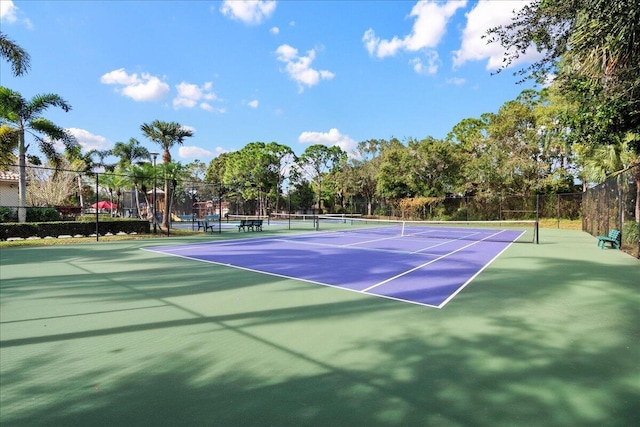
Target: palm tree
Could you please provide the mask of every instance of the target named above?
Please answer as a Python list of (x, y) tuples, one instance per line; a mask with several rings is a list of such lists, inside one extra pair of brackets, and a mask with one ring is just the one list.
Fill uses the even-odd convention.
[(18, 132), (13, 128), (7, 125), (3, 124), (0, 127), (0, 170), (8, 170), (15, 164), (16, 160), (14, 153), (18, 146)]
[(122, 168), (126, 167), (131, 164), (138, 163), (144, 160), (149, 160), (151, 157), (148, 149), (140, 145), (140, 142), (134, 138), (130, 138), (128, 142), (116, 142), (111, 150), (111, 154), (120, 158), (118, 166)]
[(10, 63), (15, 76), (20, 76), (26, 73), (30, 67), (30, 55), (21, 47), (7, 37), (4, 33), (0, 32), (0, 56), (4, 58)]
[[(140, 145), (140, 142), (134, 138), (130, 138), (128, 142), (116, 142), (114, 146), (111, 150), (112, 155), (119, 157), (118, 168), (125, 171), (130, 171), (132, 165), (136, 163), (141, 164), (143, 160), (152, 160), (148, 149)], [(132, 183), (131, 192), (131, 215), (137, 214), (138, 205), (137, 201), (135, 204), (136, 208), (134, 210), (134, 198), (137, 199), (137, 195), (134, 193), (135, 187)], [(133, 183), (133, 177), (131, 177)]]
[[(177, 122), (167, 122), (156, 120), (149, 124), (147, 123), (141, 125), (141, 129), (144, 135), (155, 143), (159, 144), (163, 151), (162, 159), (164, 164), (171, 164), (171, 158), (170, 149), (177, 144), (182, 145), (185, 138), (194, 136), (191, 130), (184, 128)], [(169, 178), (165, 176), (164, 189), (165, 195), (164, 199), (162, 227), (168, 227), (169, 223), (171, 191), (171, 187)]]
[(19, 196), (18, 219), (21, 223), (26, 222), (26, 153), (28, 146), (25, 142), (25, 132), (29, 132), (37, 142), (40, 149), (56, 168), (60, 162), (60, 157), (55, 148), (55, 141), (61, 141), (67, 149), (72, 149), (77, 143), (74, 137), (66, 131), (49, 120), (42, 117), (42, 113), (50, 106), (60, 107), (65, 112), (71, 111), (71, 106), (57, 94), (42, 94), (34, 96), (31, 100), (27, 100), (19, 93), (5, 87), (0, 87), (0, 125), (7, 125), (13, 128), (18, 134), (18, 140)]
[(94, 161), (93, 156), (97, 154), (97, 150), (90, 150), (83, 154), (80, 145), (76, 145), (71, 149), (67, 149), (65, 153), (66, 157), (70, 164), (70, 168), (78, 172), (76, 177), (78, 186), (79, 203), (81, 208), (84, 208), (85, 183), (83, 181), (83, 175), (92, 171), (92, 170), (99, 165)]
[(152, 164), (148, 162), (143, 162), (137, 165), (135, 164), (131, 164), (125, 169), (131, 180), (133, 185), (135, 196), (135, 209), (132, 213), (132, 216), (140, 217), (140, 211), (141, 213), (139, 195), (142, 192), (146, 206), (149, 206), (149, 202), (147, 193), (148, 185), (151, 185), (155, 172)]

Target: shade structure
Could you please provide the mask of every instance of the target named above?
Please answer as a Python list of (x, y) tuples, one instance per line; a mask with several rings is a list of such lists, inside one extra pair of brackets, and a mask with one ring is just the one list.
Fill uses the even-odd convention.
[(104, 200), (98, 202), (91, 205), (92, 208), (99, 209), (116, 209), (118, 204), (112, 203), (109, 201)]

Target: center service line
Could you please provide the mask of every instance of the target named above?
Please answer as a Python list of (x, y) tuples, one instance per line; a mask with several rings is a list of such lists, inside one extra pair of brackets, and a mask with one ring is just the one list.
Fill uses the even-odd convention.
[(473, 242), (458, 249), (427, 262), (416, 267), (399, 274), (362, 290), (361, 292), (367, 292), (373, 289), (391, 281), (424, 267), (437, 261), (447, 257), (467, 248), (499, 234), (504, 232), (506, 230), (503, 230), (488, 236), (480, 240)]

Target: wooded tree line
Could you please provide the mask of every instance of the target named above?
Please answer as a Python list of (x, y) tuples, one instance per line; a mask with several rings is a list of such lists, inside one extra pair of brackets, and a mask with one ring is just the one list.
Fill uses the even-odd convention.
[[(504, 71), (533, 45), (543, 53), (543, 59), (517, 72), (526, 80), (536, 80), (544, 89), (523, 91), (516, 99), (506, 102), (495, 112), (460, 120), (443, 140), (430, 137), (400, 141), (396, 138), (361, 140), (355, 153), (345, 153), (337, 146), (311, 145), (298, 157), (289, 146), (273, 142), (250, 142), (241, 150), (220, 155), (206, 167), (197, 161), (185, 166), (172, 161), (169, 149), (193, 135), (176, 123), (156, 122), (141, 125), (142, 134), (162, 148), (162, 177), (166, 194), (175, 193), (179, 182), (185, 183), (182, 193), (200, 183), (209, 185), (211, 198), (224, 196), (242, 202), (242, 206), (256, 213), (292, 208), (296, 210), (353, 211), (354, 201), (364, 203), (364, 213), (373, 214), (376, 206), (396, 206), (417, 211), (416, 207), (430, 205), (452, 196), (469, 196), (489, 200), (499, 195), (525, 195), (572, 192), (640, 163), (640, 0), (536, 0), (515, 14), (511, 24), (489, 30), (486, 36), (489, 43), (499, 43), (505, 50)], [(134, 157), (128, 149), (136, 148), (138, 140), (130, 139), (131, 146), (119, 152), (124, 143), (104, 152), (81, 153), (71, 135), (41, 116), (48, 107), (72, 108), (56, 94), (38, 95), (29, 100), (4, 86), (0, 91), (1, 141), (4, 164), (18, 163), (20, 172), (20, 197), (23, 202), (26, 196), (25, 169), (28, 159), (24, 137), (26, 130), (30, 131), (51, 165), (58, 167), (62, 158), (53, 148), (53, 141), (65, 142), (67, 161), (86, 171), (100, 164), (132, 179), (123, 186), (136, 186), (147, 173), (152, 154), (141, 150)], [(30, 65), (28, 55), (2, 33), (1, 54), (10, 62), (16, 75), (25, 73)], [(121, 158), (117, 166), (104, 164), (105, 155), (115, 155)], [(636, 187), (640, 191), (640, 168), (634, 168)], [(167, 197), (163, 210), (168, 214), (172, 197)], [(640, 218), (640, 193), (637, 197), (636, 219)]]

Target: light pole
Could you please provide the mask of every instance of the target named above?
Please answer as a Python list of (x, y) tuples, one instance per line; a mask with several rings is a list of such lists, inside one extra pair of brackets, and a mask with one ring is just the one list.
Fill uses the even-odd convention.
[(291, 227), (291, 201), (290, 188), (288, 185), (287, 190), (287, 203), (288, 223), (288, 228), (290, 231)]
[(153, 213), (152, 211), (153, 216), (154, 234), (156, 234), (157, 230), (157, 223), (156, 210), (157, 204), (156, 200), (157, 196), (157, 184), (156, 177), (157, 179), (156, 166), (156, 159), (159, 153), (153, 152), (149, 154), (151, 154), (153, 158), (153, 168), (154, 178), (153, 201)]

